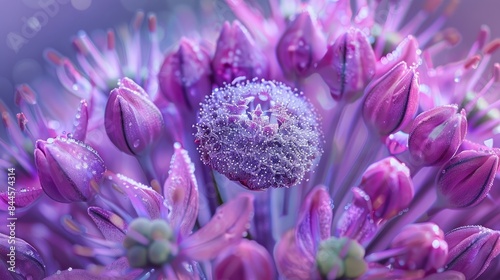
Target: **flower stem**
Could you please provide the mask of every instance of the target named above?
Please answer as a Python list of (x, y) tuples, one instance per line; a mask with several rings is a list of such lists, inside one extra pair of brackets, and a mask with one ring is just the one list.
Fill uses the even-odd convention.
[[(327, 175), (332, 173), (335, 169), (335, 165), (337, 165), (337, 152), (335, 140), (340, 120), (345, 108), (345, 102), (339, 102), (334, 110), (334, 114), (329, 125), (327, 135), (325, 135), (325, 148), (326, 146), (325, 155), (321, 159), (318, 165), (326, 168), (319, 168), (318, 172), (313, 181), (312, 179), (313, 187), (321, 183), (326, 184), (329, 176)], [(325, 173), (328, 171), (328, 174)]]
[(136, 157), (146, 177), (148, 184), (152, 186), (157, 192), (162, 193), (161, 187), (159, 181), (156, 179), (158, 178), (155, 169), (150, 153), (146, 153), (145, 155), (139, 156)]

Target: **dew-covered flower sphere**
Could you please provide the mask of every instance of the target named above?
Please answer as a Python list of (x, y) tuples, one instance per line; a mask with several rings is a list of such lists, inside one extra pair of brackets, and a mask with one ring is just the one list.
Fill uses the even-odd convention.
[(300, 182), (313, 165), (315, 160), (321, 155), (321, 134), (317, 116), (314, 109), (301, 94), (282, 84), (276, 82), (263, 80), (254, 80), (250, 82), (236, 82), (225, 87), (217, 89), (203, 102), (197, 127), (196, 139), (201, 156), (202, 161), (229, 178), (239, 182), (248, 189), (255, 190), (272, 188), (290, 187)]

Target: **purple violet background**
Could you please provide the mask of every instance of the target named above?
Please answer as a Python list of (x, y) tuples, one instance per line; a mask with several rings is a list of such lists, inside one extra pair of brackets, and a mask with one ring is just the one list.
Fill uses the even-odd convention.
[[(96, 30), (103, 30), (130, 22), (135, 12), (140, 9), (146, 12), (155, 12), (159, 18), (159, 24), (165, 24), (161, 21), (179, 4), (197, 6), (204, 2), (224, 1), (222, 0), (146, 0), (142, 1), (134, 0), (101, 1), (93, 0), (22, 0), (16, 1), (0, 0), (1, 7), (0, 14), (0, 47), (0, 97), (9, 106), (13, 106), (13, 96), (15, 84), (28, 83), (45, 71), (47, 65), (43, 58), (43, 50), (49, 47), (70, 58), (74, 58), (74, 50), (71, 44), (71, 40), (78, 31), (84, 30), (90, 34)], [(500, 28), (498, 28), (498, 12), (500, 8), (500, 0), (482, 0), (478, 1), (462, 1), (455, 13), (447, 22), (445, 27), (456, 27), (462, 35), (462, 41), (449, 53), (455, 56), (458, 54), (465, 55), (476, 36), (479, 29), (482, 24), (490, 26), (492, 33), (492, 38), (500, 37)], [(16, 52), (9, 45), (7, 37), (10, 32), (21, 34), (21, 30), (25, 21), (41, 9), (39, 1), (57, 2), (60, 10), (49, 18), (46, 24)], [(422, 5), (421, 1), (414, 1), (414, 7)], [(496, 54), (494, 61), (500, 61), (500, 54)], [(416, 13), (417, 8), (412, 8), (409, 14)], [(443, 56), (444, 61), (449, 60)]]

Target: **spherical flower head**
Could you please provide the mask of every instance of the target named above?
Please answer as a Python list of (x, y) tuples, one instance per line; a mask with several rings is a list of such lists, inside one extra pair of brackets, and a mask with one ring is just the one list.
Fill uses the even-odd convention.
[(254, 190), (285, 187), (290, 187), (301, 181), (312, 166), (315, 159), (319, 157), (322, 151), (320, 147), (321, 137), (317, 116), (312, 106), (297, 92), (282, 84), (263, 80), (259, 81), (254, 80), (242, 83), (238, 83), (221, 88), (215, 89), (202, 105), (199, 121), (196, 125), (197, 129), (196, 138), (202, 161), (230, 179), (239, 182), (248, 189)]

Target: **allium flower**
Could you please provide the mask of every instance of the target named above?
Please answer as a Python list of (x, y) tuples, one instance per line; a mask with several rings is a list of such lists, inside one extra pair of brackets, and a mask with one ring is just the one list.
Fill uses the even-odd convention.
[[(114, 204), (115, 212), (99, 207), (88, 207), (88, 214), (104, 237), (104, 240), (86, 232), (84, 225), (69, 218), (65, 219), (66, 226), (75, 233), (95, 243), (94, 247), (76, 246), (76, 252), (86, 256), (96, 256), (100, 255), (113, 256), (116, 260), (105, 268), (102, 277), (123, 277), (127, 279), (147, 275), (155, 277), (190, 279), (200, 277), (201, 272), (196, 269), (197, 262), (210, 260), (218, 255), (221, 247), (228, 247), (239, 242), (246, 231), (253, 213), (252, 197), (247, 194), (242, 194), (218, 208), (212, 220), (192, 233), (198, 213), (198, 189), (193, 166), (185, 150), (177, 143), (171, 163), (169, 177), (165, 183), (163, 197), (152, 189), (119, 174), (108, 174), (107, 179), (114, 183), (116, 191), (110, 198), (101, 190), (102, 199), (109, 205), (114, 203), (110, 200), (116, 196), (130, 197), (133, 211), (129, 212)], [(81, 271), (67, 272), (68, 277), (81, 275)], [(133, 212), (140, 216), (133, 219)], [(104, 250), (99, 246), (107, 246)], [(52, 279), (58, 279), (57, 275)]]
[[(183, 4), (168, 0), (169, 12), (156, 15), (137, 12), (131, 24), (102, 32), (79, 32), (72, 41), (77, 52), (66, 57), (51, 48), (44, 53), (52, 74), (15, 87), (13, 105), (3, 99), (0, 105), (2, 121), (0, 167), (0, 219), (9, 223), (0, 229), (1, 279), (245, 279), (348, 279), (455, 280), (500, 278), (499, 262), (500, 192), (498, 186), (500, 115), (498, 97), (500, 66), (495, 60), (500, 47), (500, 39), (490, 39), (492, 31), (484, 25), (471, 43), (462, 29), (443, 28), (458, 6), (458, 1), (327, 0), (263, 1), (225, 0)], [(66, 1), (45, 0), (42, 8), (26, 21), (25, 28), (45, 27), (42, 13)]]
[(199, 120), (196, 126), (198, 130), (196, 136), (202, 161), (232, 180), (239, 181), (242, 185), (251, 190), (286, 187), (292, 186), (300, 182), (311, 168), (315, 159), (321, 154), (319, 125), (315, 111), (307, 101), (287, 86), (263, 80), (243, 83), (238, 83), (215, 90), (202, 106)]

